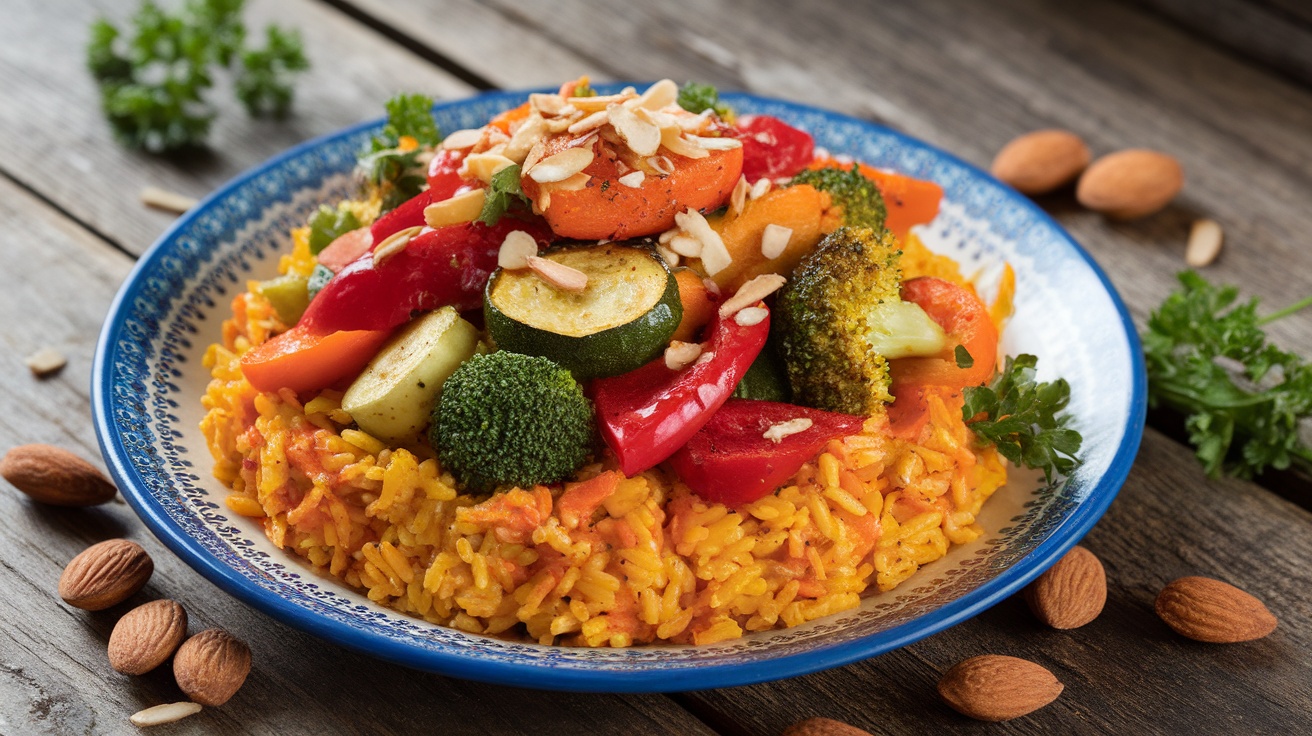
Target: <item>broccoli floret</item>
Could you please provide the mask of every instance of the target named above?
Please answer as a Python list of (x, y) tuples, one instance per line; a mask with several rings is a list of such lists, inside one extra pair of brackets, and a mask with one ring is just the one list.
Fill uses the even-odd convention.
[(869, 228), (877, 232), (884, 228), (887, 211), (882, 195), (875, 183), (859, 172), (857, 165), (853, 163), (850, 169), (831, 167), (804, 170), (792, 178), (790, 185), (807, 184), (830, 194), (834, 205), (842, 207), (844, 226)]
[(568, 370), (545, 358), (501, 351), (469, 358), (446, 381), (435, 410), (429, 438), (443, 466), (467, 489), (483, 492), (506, 486), (526, 487), (565, 479), (584, 463), (590, 454), (593, 437), (593, 408)]
[(807, 254), (779, 295), (773, 317), (780, 335), (779, 346), (795, 401), (806, 406), (852, 414), (869, 415), (891, 399), (888, 362), (870, 343), (871, 315), (880, 304), (900, 300), (900, 251), (893, 235), (885, 230), (844, 227), (825, 237), (811, 254)]

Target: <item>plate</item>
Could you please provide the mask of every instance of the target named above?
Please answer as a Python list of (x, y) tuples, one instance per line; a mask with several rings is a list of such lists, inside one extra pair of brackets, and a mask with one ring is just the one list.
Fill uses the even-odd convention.
[[(298, 146), (227, 183), (185, 215), (146, 253), (120, 289), (100, 336), (92, 384), (95, 422), (105, 460), (126, 499), (155, 535), (176, 554), (223, 590), (284, 623), (336, 643), (406, 666), (471, 679), (537, 688), (588, 691), (682, 691), (749, 684), (813, 672), (885, 653), (966, 620), (1017, 591), (1077, 543), (1105, 511), (1126, 478), (1141, 438), (1145, 414), (1145, 374), (1136, 333), (1125, 306), (1095, 262), (1040, 208), (969, 164), (903, 134), (841, 114), (756, 96), (726, 93), (723, 99), (742, 113), (771, 114), (812, 133), (819, 147), (942, 184), (946, 196), (939, 217), (919, 232), (930, 248), (956, 257), (967, 274), (1011, 263), (1017, 275), (1016, 311), (1001, 346), (1008, 355), (1027, 351), (1039, 355), (1040, 378), (1067, 377), (1073, 389), (1070, 409), (1085, 440), (1083, 465), (1059, 487), (1049, 488), (1031, 475), (1017, 473), (986, 505), (979, 519), (987, 533), (974, 543), (959, 546), (890, 593), (867, 595), (859, 608), (796, 627), (706, 646), (648, 646), (617, 650), (551, 647), (479, 636), (438, 626), (381, 607), (269, 543), (259, 525), (228, 510), (200, 429), (200, 399), (209, 377), (201, 359), (247, 279), (272, 277), (289, 229), (302, 224), (319, 203), (347, 196), (356, 153), (382, 122), (366, 123)], [(494, 114), (524, 100), (527, 92), (507, 92), (438, 104), (434, 112), (443, 131), (477, 127)]]

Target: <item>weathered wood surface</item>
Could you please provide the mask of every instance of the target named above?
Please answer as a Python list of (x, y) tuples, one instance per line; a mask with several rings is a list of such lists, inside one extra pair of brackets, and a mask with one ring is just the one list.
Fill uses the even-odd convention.
[[(570, 695), (492, 686), (415, 672), (361, 655), (287, 628), (217, 590), (158, 543), (122, 501), (89, 510), (54, 509), (35, 504), (0, 481), (0, 621), (0, 734), (101, 734), (137, 732), (126, 718), (146, 706), (184, 699), (167, 668), (137, 679), (116, 674), (109, 667), (104, 649), (115, 620), (134, 605), (163, 596), (180, 601), (189, 612), (192, 633), (215, 625), (230, 629), (252, 646), (255, 669), (235, 699), (179, 725), (178, 733), (354, 734), (461, 733), (602, 733), (683, 734), (706, 732), (705, 726), (665, 696)], [(22, 266), (0, 269), (0, 313), (6, 316), (0, 338), (0, 449), (34, 441), (66, 446), (99, 463), (87, 395), (94, 340), (109, 303), (132, 261), (9, 182), (0, 181), (0, 262)], [(64, 605), (55, 592), (63, 565), (88, 545), (112, 537), (129, 537), (146, 547), (157, 565), (150, 584), (131, 601), (103, 612), (89, 613)], [(58, 377), (36, 382), (21, 361), (26, 354), (43, 345), (58, 346), (71, 362)]]
[[(1079, 131), (1099, 153), (1127, 146), (1156, 146), (1182, 157), (1190, 179), (1184, 195), (1168, 212), (1137, 224), (1113, 224), (1077, 209), (1067, 194), (1042, 201), (1102, 262), (1140, 320), (1170, 289), (1190, 220), (1205, 213), (1227, 226), (1227, 251), (1207, 276), (1241, 285), (1274, 307), (1304, 295), (1312, 281), (1312, 210), (1312, 94), (1133, 6), (1007, 0), (987, 5), (939, 1), (913, 4), (781, 3), (752, 13), (735, 4), (678, 0), (606, 10), (559, 2), (548, 11), (505, 1), (251, 0), (252, 20), (274, 19), (301, 28), (316, 71), (298, 86), (297, 115), (283, 125), (249, 121), (220, 87), (213, 153), (174, 161), (125, 152), (110, 140), (81, 58), (87, 24), (98, 11), (122, 20), (136, 2), (20, 0), (0, 28), (0, 223), (0, 448), (42, 440), (97, 456), (87, 397), (93, 341), (111, 296), (132, 260), (164, 229), (172, 218), (140, 207), (137, 191), (149, 183), (196, 196), (299, 140), (379, 115), (381, 101), (399, 88), (456, 97), (481, 82), (504, 87), (546, 86), (583, 72), (600, 79), (689, 78), (804, 101), (888, 123), (983, 165), (1007, 138), (1034, 127), (1059, 126)], [(1186, 449), (1150, 430), (1129, 485), (1086, 543), (1106, 562), (1113, 591), (1103, 617), (1075, 632), (1042, 631), (1017, 600), (906, 649), (861, 664), (774, 684), (665, 697), (561, 695), (494, 687), (425, 675), (369, 659), (288, 629), (223, 595), (166, 551), (121, 503), (90, 511), (45, 510), (0, 487), (0, 620), (0, 733), (134, 733), (125, 718), (140, 707), (181, 698), (167, 673), (132, 680), (109, 671), (102, 648), (118, 611), (91, 615), (63, 605), (52, 592), (62, 565), (88, 543), (119, 534), (141, 541), (154, 554), (158, 572), (140, 599), (175, 596), (193, 613), (193, 626), (224, 625), (251, 642), (257, 660), (250, 682), (232, 702), (163, 733), (682, 733), (773, 734), (808, 714), (841, 718), (879, 733), (1312, 732), (1308, 645), (1310, 516), (1251, 484), (1202, 480)], [(939, 674), (961, 658), (989, 651), (1023, 656), (1049, 666), (1068, 687), (1057, 704), (1005, 727), (975, 724), (938, 705), (932, 688)], [(1226, 578), (1265, 599), (1283, 624), (1268, 640), (1230, 647), (1193, 644), (1175, 636), (1151, 614), (1152, 597), (1166, 581), (1189, 573)], [(61, 348), (71, 364), (55, 379), (35, 383), (22, 365), (22, 357), (44, 344)], [(1273, 331), (1291, 348), (1312, 354), (1312, 318), (1277, 323)]]

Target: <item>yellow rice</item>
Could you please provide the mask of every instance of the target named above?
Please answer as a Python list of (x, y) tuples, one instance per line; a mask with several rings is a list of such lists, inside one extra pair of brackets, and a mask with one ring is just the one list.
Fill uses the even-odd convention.
[[(472, 633), (528, 638), (548, 645), (623, 646), (661, 641), (705, 644), (739, 637), (748, 632), (795, 625), (858, 606), (863, 592), (892, 590), (953, 545), (971, 542), (982, 532), (975, 520), (984, 502), (1007, 479), (1004, 463), (994, 450), (975, 448), (956, 402), (931, 395), (929, 424), (917, 444), (890, 437), (884, 415), (871, 417), (860, 434), (834, 441), (778, 492), (736, 510), (701, 500), (675, 477), (656, 468), (620, 482), (600, 502), (578, 506), (568, 494), (584, 484), (509, 490), (489, 497), (461, 494), (427, 446), (390, 447), (355, 428), (340, 406), (340, 392), (326, 391), (302, 404), (293, 393), (259, 394), (243, 378), (238, 363), (241, 353), (282, 328), (265, 299), (248, 292), (234, 299), (234, 316), (224, 324), (222, 342), (211, 346), (205, 360), (214, 377), (202, 401), (207, 411), (202, 426), (215, 460), (215, 476), (232, 489), (226, 501), (232, 512), (261, 521), (269, 539), (385, 606)], [(962, 282), (955, 263), (908, 241), (904, 268), (908, 276), (930, 274)], [(301, 229), (281, 270), (305, 274), (314, 265)], [(583, 468), (579, 482), (615, 468), (612, 460)]]

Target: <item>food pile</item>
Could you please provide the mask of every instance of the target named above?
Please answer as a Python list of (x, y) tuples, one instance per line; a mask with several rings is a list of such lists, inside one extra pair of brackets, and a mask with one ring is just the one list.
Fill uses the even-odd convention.
[(619, 646), (660, 641), (704, 644), (807, 621), (854, 607), (866, 589), (891, 590), (925, 564), (981, 534), (974, 517), (1006, 477), (1006, 461), (1043, 469), (1050, 480), (1075, 468), (1080, 437), (1065, 425), (1066, 383), (1035, 383), (1033, 355), (996, 364), (999, 335), (1010, 309), (1014, 280), (1008, 268), (995, 302), (987, 305), (952, 260), (926, 250), (911, 228), (935, 218), (943, 191), (936, 185), (816, 150), (808, 133), (769, 116), (737, 116), (709, 86), (661, 81), (644, 90), (597, 95), (583, 78), (503, 112), (482, 127), (440, 135), (425, 97), (401, 96), (388, 103), (389, 122), (361, 155), (359, 197), (323, 207), (293, 233), (277, 279), (249, 284), (205, 359), (212, 372), (203, 424), (231, 510), (262, 521), (269, 539), (386, 605), (461, 630), (566, 645)]

